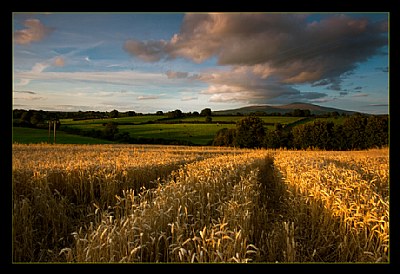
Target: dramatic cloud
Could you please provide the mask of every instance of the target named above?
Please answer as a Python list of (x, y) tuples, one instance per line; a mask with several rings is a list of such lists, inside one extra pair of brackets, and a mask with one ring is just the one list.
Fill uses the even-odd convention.
[(286, 14), (186, 14), (180, 33), (175, 35), (167, 42), (163, 40), (142, 42), (133, 40), (126, 41), (125, 49), (134, 55), (144, 60), (155, 61), (167, 56), (172, 58), (183, 57), (200, 63), (213, 56), (217, 56), (219, 65), (266, 65), (277, 70), (286, 81), (312, 81), (319, 80), (325, 76), (337, 76), (354, 67), (356, 63), (365, 61), (370, 56), (377, 53), (378, 49), (387, 44), (387, 22), (372, 22), (362, 18), (355, 19), (345, 15), (333, 15), (321, 21), (308, 23), (306, 15)]
[(196, 78), (211, 84), (207, 89), (201, 91), (201, 94), (211, 95), (210, 100), (212, 102), (231, 102), (254, 103), (267, 103), (274, 100), (279, 103), (279, 101), (285, 102), (290, 99), (293, 100), (309, 100), (319, 98), (326, 96), (326, 93), (309, 92), (303, 93), (289, 85), (276, 81), (272, 78), (260, 78), (254, 72), (254, 67), (238, 66), (233, 68), (229, 71), (214, 71), (207, 73), (203, 73)]
[(165, 55), (164, 51), (165, 51), (166, 42), (162, 40), (160, 41), (148, 41), (144, 42), (133, 40), (128, 40), (124, 45), (124, 49), (128, 52), (144, 61), (150, 62), (159, 61)]
[(37, 42), (40, 41), (45, 38), (48, 34), (52, 32), (52, 29), (45, 26), (37, 19), (29, 19), (24, 22), (25, 29), (15, 31), (13, 36), (15, 44), (29, 44), (33, 42)]
[[(223, 73), (195, 75), (188, 77), (187, 73), (167, 72), (168, 78), (185, 78), (207, 82), (211, 86), (202, 93), (212, 94), (211, 101), (236, 101), (275, 98), (298, 92), (289, 85), (308, 84), (315, 86), (323, 86), (334, 91), (342, 91), (341, 84), (345, 76), (356, 68), (358, 64), (366, 61), (388, 44), (388, 22), (372, 22), (365, 18), (353, 18), (347, 15), (337, 15), (327, 16), (319, 21), (309, 21), (312, 15), (302, 14), (235, 14), (213, 13), (211, 14), (186, 14), (179, 33), (175, 34), (169, 41), (144, 41), (130, 40), (126, 41), (124, 49), (131, 54), (145, 61), (154, 62), (166, 58), (185, 58), (197, 63), (201, 63), (212, 57), (216, 57), (220, 66), (232, 66), (231, 77)], [(320, 97), (326, 96), (321, 92)]]

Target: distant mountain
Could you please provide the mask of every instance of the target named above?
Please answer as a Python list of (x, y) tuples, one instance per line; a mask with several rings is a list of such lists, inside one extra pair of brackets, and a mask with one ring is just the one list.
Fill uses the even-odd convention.
[(264, 112), (268, 114), (277, 113), (285, 114), (286, 113), (291, 112), (296, 109), (310, 110), (311, 114), (319, 115), (331, 112), (337, 112), (341, 114), (345, 113), (351, 115), (357, 112), (340, 109), (327, 107), (323, 107), (318, 105), (298, 102), (293, 103), (284, 105), (277, 106), (265, 105), (258, 105), (248, 106), (240, 108), (227, 110), (213, 111), (213, 115), (235, 115), (238, 113), (244, 114), (248, 114), (256, 112)]

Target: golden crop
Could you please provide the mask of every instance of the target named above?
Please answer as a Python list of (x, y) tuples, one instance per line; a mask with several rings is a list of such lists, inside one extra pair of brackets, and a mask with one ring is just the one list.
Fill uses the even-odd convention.
[[(290, 196), (298, 202), (297, 212), (307, 211), (311, 207), (311, 219), (302, 221), (310, 223), (317, 222), (316, 226), (323, 227), (325, 236), (333, 239), (337, 238), (334, 249), (341, 261), (388, 261), (389, 235), (389, 158), (387, 149), (365, 151), (339, 152), (317, 151), (284, 151), (277, 154), (275, 158), (275, 165), (281, 172), (282, 179), (286, 182), (290, 190)], [(316, 250), (325, 248), (327, 240), (311, 231), (311, 236), (316, 244)], [(312, 215), (312, 212), (320, 212), (316, 208), (322, 203), (325, 213), (319, 215)], [(356, 253), (349, 253), (350, 249), (360, 250)]]
[(222, 262), (272, 263), (281, 262), (389, 262), (389, 162), (388, 149), (344, 152), (314, 151), (297, 151), (208, 147), (113, 145), (13, 145), (12, 173), (13, 185), (13, 262), (178, 262), (193, 263)]

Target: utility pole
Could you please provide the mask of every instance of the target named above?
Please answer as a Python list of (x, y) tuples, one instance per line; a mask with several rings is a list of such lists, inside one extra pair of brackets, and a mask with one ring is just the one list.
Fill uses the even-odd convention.
[(48, 121), (49, 125), (48, 138), (48, 143), (50, 143), (50, 137), (52, 125), (53, 125), (53, 131), (54, 129), (53, 136), (53, 142), (55, 145), (56, 141), (56, 120), (50, 120)]
[(56, 121), (52, 122), (54, 123), (54, 144), (56, 144)]
[(48, 143), (50, 143), (50, 139), (51, 127), (51, 120), (48, 121), (49, 126), (48, 137)]

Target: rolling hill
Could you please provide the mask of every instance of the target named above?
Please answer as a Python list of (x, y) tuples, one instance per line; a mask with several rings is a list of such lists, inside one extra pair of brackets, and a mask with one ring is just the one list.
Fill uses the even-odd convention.
[(337, 112), (340, 114), (353, 114), (356, 112), (340, 109), (327, 107), (323, 107), (318, 105), (298, 102), (293, 103), (284, 105), (277, 106), (265, 105), (258, 105), (248, 106), (240, 108), (227, 110), (213, 111), (213, 115), (235, 115), (238, 113), (244, 114), (248, 114), (256, 112), (264, 112), (268, 114), (277, 113), (285, 114), (292, 111), (296, 109), (309, 110), (313, 114), (319, 115), (331, 112)]

